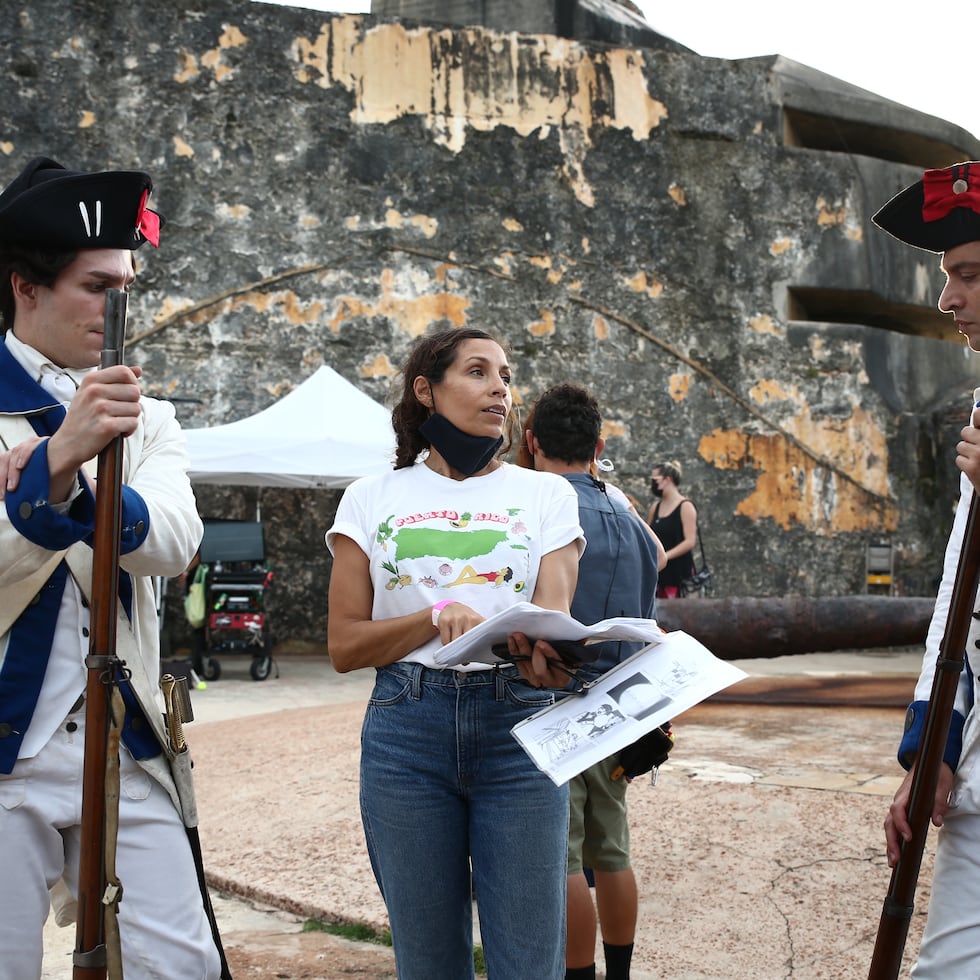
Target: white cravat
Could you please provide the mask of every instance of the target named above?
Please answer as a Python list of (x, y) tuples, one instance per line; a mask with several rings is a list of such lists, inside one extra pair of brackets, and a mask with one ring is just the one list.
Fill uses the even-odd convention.
[(41, 366), (41, 375), (38, 382), (40, 386), (67, 409), (78, 388), (76, 381), (64, 370), (50, 363), (46, 363)]

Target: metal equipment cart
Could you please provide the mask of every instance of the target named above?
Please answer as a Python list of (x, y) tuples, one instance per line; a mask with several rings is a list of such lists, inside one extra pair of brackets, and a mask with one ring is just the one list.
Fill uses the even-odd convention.
[(265, 608), (265, 592), (275, 575), (266, 564), (263, 524), (259, 521), (250, 522), (233, 520), (205, 519), (205, 529), (200, 551), (201, 563), (207, 565), (206, 594), (209, 606), (205, 634), (205, 648), (202, 664), (204, 680), (215, 680), (222, 674), (217, 655), (244, 654), (251, 656), (250, 674), (255, 681), (269, 678), (273, 664), (272, 647)]

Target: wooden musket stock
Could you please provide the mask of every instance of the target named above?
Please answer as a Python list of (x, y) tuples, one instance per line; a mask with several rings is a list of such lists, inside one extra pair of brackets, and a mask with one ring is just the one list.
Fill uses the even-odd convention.
[[(106, 886), (105, 861), (105, 787), (111, 691), (116, 667), (116, 623), (118, 596), (118, 574), (121, 525), (122, 436), (115, 437), (98, 455), (90, 616), (90, 640), (86, 688), (84, 753), (78, 907), (73, 980), (102, 980), (107, 976), (103, 896)], [(105, 324), (101, 368), (123, 363), (127, 299), (126, 293), (109, 288), (106, 292)]]
[(902, 843), (899, 860), (894, 869), (884, 903), (868, 978), (872, 980), (895, 980), (899, 975), (910, 922), (914, 907), (914, 894), (930, 822), (960, 674), (964, 666), (966, 647), (980, 576), (980, 506), (975, 492), (971, 502), (954, 583), (949, 610), (924, 723), (923, 737), (910, 790), (907, 814), (912, 833), (911, 840)]

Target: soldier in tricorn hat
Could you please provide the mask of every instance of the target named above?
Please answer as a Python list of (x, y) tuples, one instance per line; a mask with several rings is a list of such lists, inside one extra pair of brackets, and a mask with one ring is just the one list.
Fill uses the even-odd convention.
[(203, 532), (187, 474), (188, 457), (172, 405), (141, 396), (139, 368), (122, 364), (100, 369), (106, 288), (128, 289), (135, 277), (133, 252), (146, 241), (158, 245), (161, 220), (147, 205), (152, 182), (145, 172), (72, 172), (53, 160), (38, 156), (0, 194), (0, 451), (0, 713), (0, 980), (24, 980), (42, 973), (42, 929), (49, 910), (49, 888), (77, 896), (80, 818), (95, 492), (92, 461), (117, 435), (123, 438), (122, 518), (117, 649), (130, 677), (122, 685), (127, 707), (120, 758), (121, 782), (116, 870), (125, 890), (118, 911), (125, 978), (219, 978), (223, 959), (207, 913), (187, 832), (197, 821), (164, 749), (157, 619), (151, 576), (177, 576), (192, 559)]
[[(913, 977), (917, 980), (980, 977), (980, 714), (976, 706), (980, 674), (974, 666), (961, 672), (951, 726), (932, 812), (932, 822), (940, 827), (928, 919)], [(898, 239), (917, 248), (941, 254), (941, 267), (947, 278), (937, 306), (950, 315), (972, 351), (980, 352), (980, 162), (966, 162), (924, 173), (923, 178), (897, 195), (872, 217), (875, 224)], [(907, 716), (905, 733), (899, 749), (899, 760), (909, 772), (895, 796), (885, 823), (888, 863), (894, 868), (900, 857), (900, 839), (911, 840), (907, 811), (915, 761), (922, 741), (925, 716), (946, 625), (973, 487), (980, 489), (980, 389), (976, 389), (973, 423), (962, 430), (956, 462), (961, 471), (961, 495), (945, 556), (943, 576), (927, 638), (922, 670)], [(976, 650), (980, 624), (974, 615), (966, 651)]]

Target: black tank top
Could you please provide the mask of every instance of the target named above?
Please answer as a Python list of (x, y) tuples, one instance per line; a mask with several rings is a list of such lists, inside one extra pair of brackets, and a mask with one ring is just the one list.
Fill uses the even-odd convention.
[[(685, 502), (689, 502), (688, 498), (682, 498), (680, 504), (670, 513), (661, 518), (659, 514), (660, 502), (655, 505), (650, 525), (661, 541), (665, 550), (669, 550), (685, 539), (681, 517), (681, 510)], [(692, 553), (688, 552), (680, 556), (669, 559), (665, 568), (659, 573), (658, 586), (679, 586), (682, 581), (690, 577), (694, 571)]]

